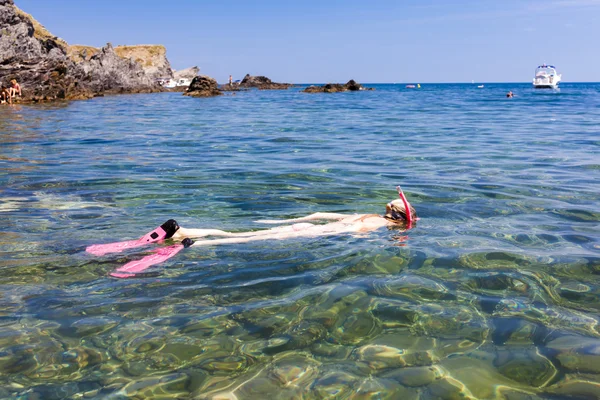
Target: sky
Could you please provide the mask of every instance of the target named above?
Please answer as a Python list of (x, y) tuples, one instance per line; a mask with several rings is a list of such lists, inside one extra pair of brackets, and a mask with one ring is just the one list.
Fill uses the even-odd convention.
[(230, 74), (237, 80), (246, 75), (265, 75), (276, 82), (299, 83), (344, 83), (351, 79), (361, 83), (506, 82), (531, 82), (537, 65), (545, 63), (555, 65), (564, 82), (599, 82), (595, 65), (600, 65), (600, 0), (395, 0), (171, 0), (14, 0), (18, 7), (31, 14), (53, 34), (71, 43), (100, 47), (109, 42), (114, 45), (161, 44), (166, 47), (168, 59), (175, 70), (198, 66), (201, 74), (211, 76), (221, 83), (226, 83)]

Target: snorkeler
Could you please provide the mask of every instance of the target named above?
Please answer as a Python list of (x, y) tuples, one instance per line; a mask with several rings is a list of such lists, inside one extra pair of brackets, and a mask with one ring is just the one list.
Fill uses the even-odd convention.
[[(279, 240), (292, 238), (325, 236), (346, 233), (362, 233), (376, 230), (383, 227), (402, 226), (407, 230), (412, 228), (413, 223), (417, 220), (416, 211), (410, 204), (398, 185), (397, 189), (400, 198), (392, 201), (386, 205), (386, 211), (384, 215), (374, 214), (357, 214), (353, 215), (333, 213), (316, 213), (308, 216), (286, 220), (260, 220), (255, 222), (270, 224), (292, 224), (259, 231), (241, 232), (230, 232), (214, 229), (196, 229), (180, 227), (175, 220), (169, 220), (159, 227), (137, 240), (89, 246), (86, 251), (95, 255), (102, 255), (161, 241), (170, 238), (178, 240), (183, 239), (180, 244), (165, 247), (155, 250), (154, 253), (139, 260), (132, 261), (112, 272), (111, 276), (122, 278), (131, 277), (153, 265), (169, 259), (183, 249), (192, 246), (208, 246), (213, 245), (243, 243), (261, 240)], [(202, 238), (207, 236), (222, 237), (217, 239), (205, 239), (194, 242), (189, 238)], [(334, 221), (323, 224), (314, 224), (305, 221)]]
[[(416, 211), (408, 202), (400, 187), (397, 187), (400, 198), (391, 202), (386, 205), (386, 211), (385, 215), (373, 214), (356, 214), (352, 215), (333, 213), (317, 213), (303, 217), (285, 220), (260, 220), (255, 222), (269, 224), (292, 224), (259, 231), (243, 232), (235, 233), (212, 229), (192, 229), (180, 227), (173, 236), (174, 239), (195, 238), (210, 236), (226, 237), (222, 239), (213, 239), (196, 241), (192, 246), (204, 246), (222, 244), (244, 243), (252, 241), (273, 239), (278, 240), (301, 237), (314, 237), (345, 233), (362, 233), (372, 231), (383, 227), (403, 224), (408, 229), (412, 228), (412, 224), (416, 219)], [(313, 224), (305, 221), (335, 221), (324, 224)]]

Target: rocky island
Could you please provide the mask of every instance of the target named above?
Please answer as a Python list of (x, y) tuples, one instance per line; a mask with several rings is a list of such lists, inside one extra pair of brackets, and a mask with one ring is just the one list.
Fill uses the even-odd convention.
[(331, 93), (351, 91), (374, 90), (373, 88), (366, 88), (359, 84), (353, 80), (349, 80), (346, 84), (331, 84), (329, 83), (322, 86), (318, 86), (312, 85), (303, 90), (303, 92), (308, 93)]
[(287, 83), (279, 83), (273, 82), (268, 78), (264, 76), (252, 76), (249, 74), (247, 74), (240, 83), (239, 86), (241, 88), (256, 88), (260, 90), (275, 90), (288, 89), (294, 85)]
[(63, 40), (53, 35), (31, 16), (15, 6), (13, 0), (0, 0), (0, 85), (8, 88), (10, 79), (16, 79), (22, 87), (20, 102), (35, 102), (61, 100), (85, 99), (106, 94), (121, 93), (146, 93), (163, 90), (156, 84), (156, 77), (160, 75), (173, 77), (164, 46), (123, 46), (115, 48), (110, 44), (100, 49), (87, 46), (70, 46)]

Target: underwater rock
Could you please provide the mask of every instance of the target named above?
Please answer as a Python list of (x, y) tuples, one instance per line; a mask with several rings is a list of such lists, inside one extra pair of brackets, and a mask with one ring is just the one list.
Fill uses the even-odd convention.
[(381, 376), (382, 378), (395, 380), (404, 386), (411, 387), (419, 387), (428, 385), (444, 376), (445, 372), (440, 368), (436, 366), (428, 366), (426, 367), (418, 367), (400, 368), (386, 373)]
[(220, 336), (234, 330), (238, 330), (240, 328), (240, 324), (236, 321), (232, 320), (228, 315), (220, 315), (210, 318), (202, 317), (191, 319), (184, 324), (180, 329), (180, 333), (190, 337), (205, 338)]
[(375, 280), (373, 283), (373, 292), (379, 296), (395, 298), (398, 297), (405, 297), (410, 299), (423, 300), (453, 300), (457, 297), (450, 293), (446, 287), (440, 283), (432, 279), (410, 274), (405, 274), (395, 277)]
[(520, 277), (513, 277), (506, 273), (488, 272), (475, 274), (470, 277), (464, 285), (467, 288), (472, 291), (496, 294), (499, 292), (503, 294), (516, 293), (520, 295), (526, 294), (530, 289), (530, 285)]
[(361, 347), (355, 350), (354, 357), (358, 362), (366, 363), (370, 369), (375, 371), (393, 368), (400, 368), (406, 366), (407, 363), (404, 359), (405, 351), (401, 349), (389, 346), (381, 345), (374, 345), (370, 344)]
[[(522, 391), (536, 391), (538, 387), (532, 387), (527, 384), (516, 381), (502, 374), (494, 364), (497, 360), (492, 347), (487, 347), (482, 350), (477, 350), (466, 354), (447, 358), (441, 361), (438, 365), (445, 371), (446, 379), (450, 379), (453, 385), (462, 388), (453, 390), (462, 391), (479, 399), (484, 399), (501, 398), (497, 396), (497, 388), (504, 387)], [(547, 369), (544, 365), (540, 370), (544, 377), (540, 379), (532, 378), (531, 381), (545, 382)], [(504, 371), (509, 375), (512, 373), (507, 370)], [(545, 364), (544, 359), (540, 364)]]
[(485, 253), (470, 253), (460, 256), (460, 263), (463, 267), (478, 270), (502, 270), (506, 269), (513, 270), (517, 270), (520, 268), (531, 267), (536, 262), (535, 258), (522, 255), (505, 252), (489, 252)]
[(413, 305), (406, 303), (407, 302), (382, 298), (378, 298), (373, 301), (372, 312), (375, 317), (380, 320), (384, 329), (395, 328), (402, 328), (411, 326), (418, 320), (418, 313)]
[(378, 335), (382, 330), (380, 322), (370, 312), (353, 310), (352, 312), (346, 313), (340, 316), (336, 324), (330, 332), (330, 339), (333, 343), (342, 344), (357, 344), (365, 342)]
[(273, 354), (279, 352), (290, 350), (299, 350), (311, 345), (315, 342), (325, 337), (327, 333), (326, 329), (322, 325), (315, 322), (307, 321), (301, 321), (300, 323), (293, 327), (286, 333), (285, 338), (288, 340), (280, 340), (280, 345), (270, 346), (265, 349), (265, 354)]
[(418, 400), (420, 397), (419, 392), (411, 388), (406, 388), (394, 381), (386, 379), (379, 379), (370, 377), (363, 380), (353, 394), (351, 394), (347, 399), (358, 400), (395, 400), (399, 399), (404, 400)]
[(532, 387), (541, 387), (545, 386), (554, 379), (558, 372), (553, 363), (544, 356), (539, 353), (537, 347), (518, 347), (512, 346), (497, 350), (494, 365), (500, 373), (508, 378), (525, 385)]
[(478, 398), (474, 396), (464, 384), (454, 378), (446, 376), (431, 383), (424, 392), (426, 393), (425, 398), (446, 399), (476, 400), (478, 400)]
[(310, 352), (318, 358), (322, 357), (331, 360), (343, 360), (347, 359), (353, 349), (349, 346), (339, 345), (331, 343), (325, 342), (319, 342), (310, 347)]
[(545, 393), (555, 396), (560, 396), (560, 398), (566, 398), (570, 399), (574, 398), (579, 399), (600, 399), (600, 382), (590, 379), (586, 379), (577, 375), (573, 376), (567, 375), (562, 381), (546, 389)]
[(189, 382), (189, 375), (182, 373), (175, 373), (165, 375), (142, 378), (131, 382), (121, 389), (122, 393), (128, 397), (137, 398), (153, 398), (164, 397), (181, 398), (190, 394), (186, 388)]
[(547, 343), (546, 346), (550, 352), (551, 357), (559, 360), (563, 368), (572, 371), (579, 372), (600, 373), (600, 339), (573, 335), (569, 335), (560, 337)]
[(302, 354), (297, 354), (291, 353), (282, 356), (282, 357), (275, 360), (269, 370), (269, 376), (280, 382), (284, 386), (293, 385), (301, 387), (305, 386), (309, 381), (313, 381), (318, 374), (321, 363), (313, 359)]
[(334, 371), (336, 372), (331, 372), (315, 380), (311, 387), (311, 396), (322, 399), (341, 398), (345, 398), (354, 391), (353, 386), (360, 380), (355, 376), (343, 371)]
[(584, 334), (598, 335), (600, 332), (600, 326), (598, 320), (582, 312), (575, 310), (571, 310), (563, 307), (548, 305), (538, 302), (533, 302), (526, 299), (508, 298), (499, 301), (493, 314), (494, 317), (521, 317), (526, 316), (530, 320), (536, 317), (534, 322), (542, 324), (550, 329), (560, 328), (569, 332), (577, 331)]
[(417, 335), (424, 335), (438, 338), (449, 339), (466, 339), (475, 342), (481, 342), (488, 338), (489, 333), (489, 329), (487, 321), (476, 309), (462, 306), (449, 305), (442, 308), (438, 305), (430, 304), (419, 308), (419, 317), (417, 321), (410, 329)]
[(541, 343), (543, 339), (547, 337), (548, 333), (548, 330), (545, 326), (528, 321), (522, 317), (498, 317), (492, 319), (492, 332), (491, 334), (493, 342), (498, 345), (513, 344), (534, 344)]
[(92, 335), (97, 335), (103, 333), (112, 329), (118, 325), (119, 321), (115, 319), (98, 317), (91, 317), (89, 318), (84, 318), (77, 320), (68, 326), (64, 326), (59, 329), (59, 332), (64, 335), (72, 337), (79, 337), (81, 338)]

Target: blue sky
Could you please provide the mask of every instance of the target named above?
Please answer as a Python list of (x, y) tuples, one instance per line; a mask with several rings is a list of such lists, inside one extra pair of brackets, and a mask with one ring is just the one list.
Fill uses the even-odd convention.
[(216, 0), (212, 1), (190, 0), (157, 1), (150, 0), (14, 0), (17, 6), (31, 14), (51, 32), (72, 44), (83, 44), (99, 47), (110, 41), (113, 45), (164, 44), (172, 67), (176, 70), (198, 65), (202, 74), (209, 75), (223, 84), (231, 73), (236, 80), (247, 74), (267, 76), (277, 82), (305, 83), (345, 82), (352, 78), (361, 83), (397, 82), (530, 82), (537, 64), (552, 63), (563, 75), (563, 82), (599, 81), (594, 65), (600, 64), (599, 40), (600, 36), (600, 0), (504, 0), (500, 1), (478, 0), (449, 1), (441, 0), (370, 0), (304, 0), (298, 1), (276, 0)]

